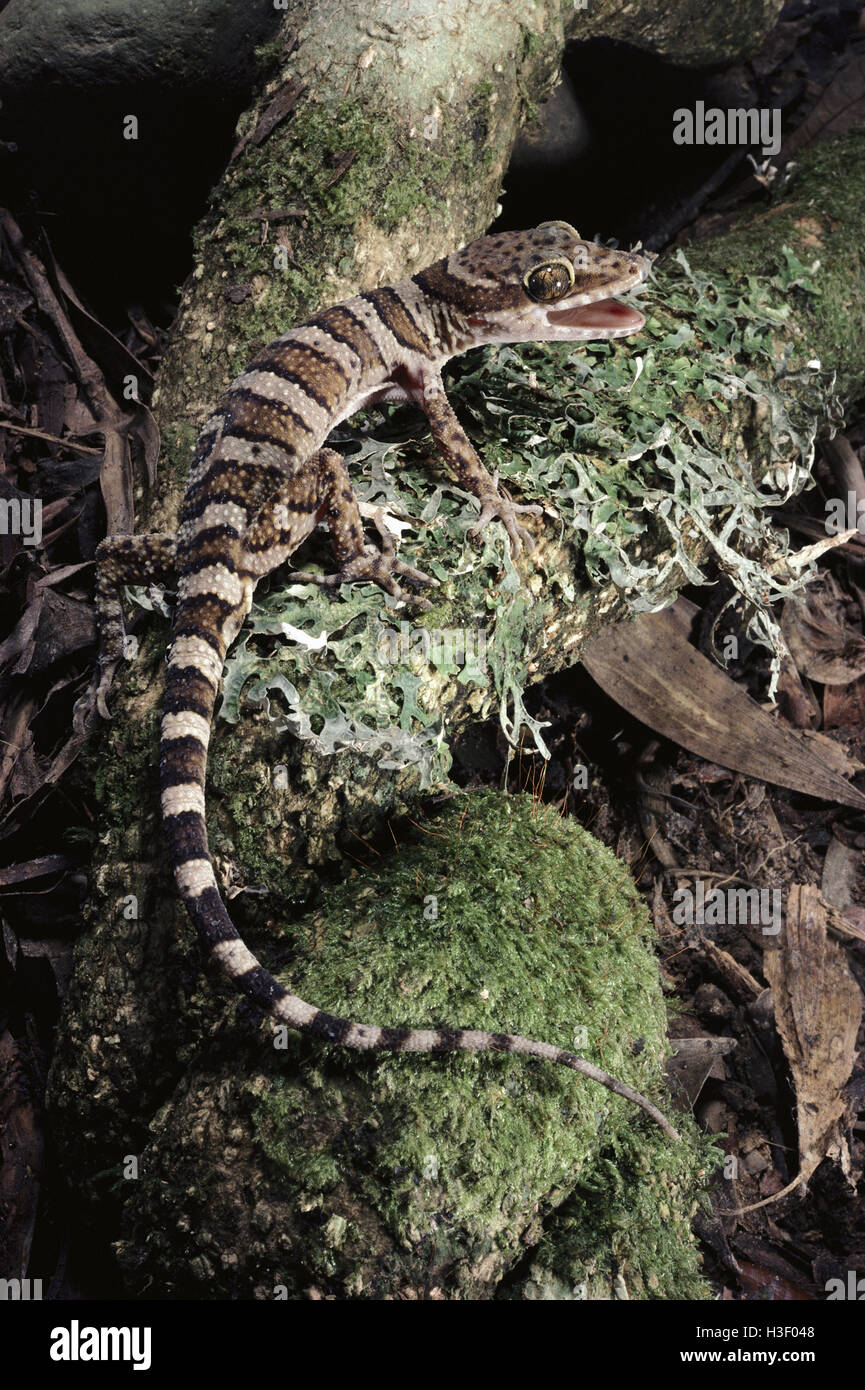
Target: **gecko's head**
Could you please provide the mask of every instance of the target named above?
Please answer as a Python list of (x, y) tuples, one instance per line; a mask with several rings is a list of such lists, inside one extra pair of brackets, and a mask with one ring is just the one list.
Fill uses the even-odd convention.
[(468, 340), (480, 343), (540, 341), (573, 341), (628, 336), (643, 327), (644, 316), (635, 308), (611, 297), (631, 290), (646, 278), (650, 264), (644, 257), (583, 240), (572, 226), (563, 222), (548, 222), (527, 231), (498, 233), (476, 240), (415, 277), (416, 283), (448, 304), (451, 314)]

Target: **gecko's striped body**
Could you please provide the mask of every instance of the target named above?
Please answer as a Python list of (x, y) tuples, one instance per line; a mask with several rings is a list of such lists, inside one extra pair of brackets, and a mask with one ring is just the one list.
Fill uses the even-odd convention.
[[(382, 529), (383, 550), (365, 544), (358, 506), (341, 456), (323, 446), (334, 425), (375, 400), (412, 399), (426, 412), (434, 438), (464, 487), (481, 501), (477, 531), (495, 516), (503, 521), (515, 552), (525, 537), (517, 513), (541, 509), (515, 506), (485, 470), (447, 402), (439, 371), (446, 360), (473, 345), (498, 341), (569, 340), (626, 335), (642, 325), (639, 313), (608, 298), (641, 282), (648, 268), (641, 258), (581, 241), (568, 224), (552, 222), (530, 232), (501, 234), (476, 242), (399, 285), (372, 291), (319, 314), (272, 344), (233, 382), (201, 433), (193, 460), (176, 545), (167, 537), (112, 539), (101, 547), (98, 591), (104, 647), (115, 658), (121, 618), (114, 593), (118, 584), (142, 579), (142, 559), (153, 573), (177, 573), (177, 599), (165, 694), (160, 766), (164, 824), (177, 885), (202, 942), (242, 992), (281, 1023), (325, 1041), (357, 1049), (439, 1053), (460, 1050), (515, 1051), (563, 1063), (639, 1103), (673, 1133), (651, 1103), (586, 1061), (553, 1046), (520, 1037), (476, 1031), (379, 1027), (335, 1017), (289, 993), (255, 960), (232, 923), (217, 887), (205, 826), (205, 781), (208, 740), (225, 657), (249, 610), (256, 581), (290, 556), (323, 518), (329, 525), (339, 568), (331, 583), (365, 578), (404, 598), (398, 578), (421, 586), (427, 578), (394, 558), (393, 546)], [(106, 660), (98, 697), (102, 712), (113, 661)]]

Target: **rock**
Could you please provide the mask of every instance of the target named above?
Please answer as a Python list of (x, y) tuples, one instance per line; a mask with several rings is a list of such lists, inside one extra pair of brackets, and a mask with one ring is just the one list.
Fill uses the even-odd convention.
[(255, 74), (254, 48), (271, 36), (280, 21), (280, 12), (269, 6), (239, 6), (231, 0), (212, 0), (206, 5), (193, 0), (150, 0), (144, 7), (125, 0), (66, 0), (61, 6), (49, 0), (10, 0), (0, 15), (0, 47), (4, 53), (3, 86), (9, 95), (49, 83), (84, 89), (124, 84), (129, 92), (137, 84), (155, 81), (162, 85), (191, 83), (198, 88), (203, 82), (245, 88)]

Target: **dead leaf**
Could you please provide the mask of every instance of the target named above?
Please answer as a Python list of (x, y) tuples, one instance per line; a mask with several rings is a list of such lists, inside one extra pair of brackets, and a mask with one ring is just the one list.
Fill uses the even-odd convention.
[(581, 659), (592, 677), (611, 698), (651, 728), (702, 757), (755, 778), (791, 788), (816, 797), (865, 809), (865, 797), (828, 764), (828, 758), (850, 775), (860, 768), (837, 744), (821, 735), (794, 730), (773, 719), (721, 670), (688, 643), (680, 620), (669, 609), (610, 627), (593, 640)]
[(251, 135), (243, 136), (236, 144), (231, 156), (232, 161), (239, 157), (248, 144), (259, 145), (268, 137), (273, 130), (293, 109), (305, 88), (306, 84), (298, 79), (291, 77), (281, 86), (266, 108), (255, 127)]
[[(773, 520), (777, 525), (785, 527), (797, 534), (813, 538), (818, 546), (825, 550), (822, 541), (825, 537), (825, 522), (779, 508), (773, 510)], [(834, 554), (839, 557), (861, 563), (865, 557), (865, 537), (856, 530), (850, 529), (832, 538), (836, 543), (832, 548)]]
[(9, 865), (0, 869), (0, 887), (6, 887), (51, 875), (59, 871), (76, 867), (76, 861), (62, 854), (45, 855), (27, 862)]
[(843, 729), (852, 733), (860, 733), (865, 727), (865, 675), (843, 686), (827, 685), (823, 693), (823, 727)]
[(21, 618), (5, 640), (0, 645), (0, 667), (9, 665), (8, 674), (22, 674), (26, 671), (30, 663), (35, 645), (35, 637), (45, 599), (45, 590), (35, 590), (29, 599)]
[(800, 1285), (796, 1285), (770, 1269), (744, 1261), (740, 1261), (741, 1281), (746, 1294), (758, 1298), (762, 1301), (779, 1301), (802, 1300), (813, 1301), (813, 1296), (803, 1289)]
[(794, 885), (788, 897), (785, 929), (778, 950), (766, 950), (763, 968), (773, 993), (776, 1024), (792, 1073), (796, 1093), (800, 1166), (795, 1185), (803, 1188), (824, 1157), (835, 1159), (846, 1173), (850, 1160), (840, 1123), (846, 1109), (842, 1092), (856, 1061), (855, 1043), (862, 1016), (862, 1000), (859, 987), (847, 964), (843, 950), (828, 937), (825, 911), (819, 890), (813, 885)]
[(818, 726), (821, 719), (819, 703), (813, 691), (802, 679), (794, 663), (789, 657), (785, 656), (782, 661), (777, 690), (778, 705), (787, 722), (794, 727), (802, 729), (810, 729)]
[(762, 987), (750, 972), (728, 952), (719, 946), (708, 936), (702, 936), (699, 948), (714, 968), (722, 975), (728, 988), (732, 988), (736, 995), (750, 1000), (758, 998), (763, 991)]
[(134, 528), (133, 476), (127, 441), (116, 429), (106, 429), (104, 435), (105, 451), (100, 483), (107, 516), (107, 535), (131, 534)]
[(674, 1054), (666, 1063), (665, 1071), (668, 1082), (674, 1093), (678, 1090), (684, 1095), (690, 1107), (695, 1104), (707, 1079), (711, 1076), (724, 1080), (726, 1076), (722, 1058), (737, 1047), (735, 1039), (705, 1035), (701, 1037), (669, 1038)]
[(92, 605), (79, 602), (50, 588), (45, 590), (31, 656), (26, 673), (31, 679), (47, 670), (56, 663), (95, 643), (96, 637), (96, 625)]
[(847, 623), (841, 600), (823, 585), (813, 584), (803, 598), (788, 599), (784, 607), (781, 629), (799, 671), (809, 678), (825, 684), (845, 685), (865, 674), (865, 638)]
[(334, 170), (325, 181), (324, 188), (328, 189), (336, 183), (344, 175), (354, 162), (357, 156), (355, 151), (344, 151), (335, 156), (333, 160)]
[(824, 900), (839, 910), (843, 910), (855, 901), (854, 892), (858, 874), (862, 861), (861, 853), (849, 847), (833, 836), (828, 847), (823, 867), (821, 889)]

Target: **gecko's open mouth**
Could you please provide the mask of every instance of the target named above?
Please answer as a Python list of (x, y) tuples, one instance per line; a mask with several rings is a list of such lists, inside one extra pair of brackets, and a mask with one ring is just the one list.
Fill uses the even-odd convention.
[(604, 333), (622, 335), (633, 333), (641, 329), (645, 321), (644, 315), (630, 305), (613, 298), (604, 298), (591, 303), (563, 309), (546, 308), (546, 317), (550, 324), (570, 328), (590, 329)]

